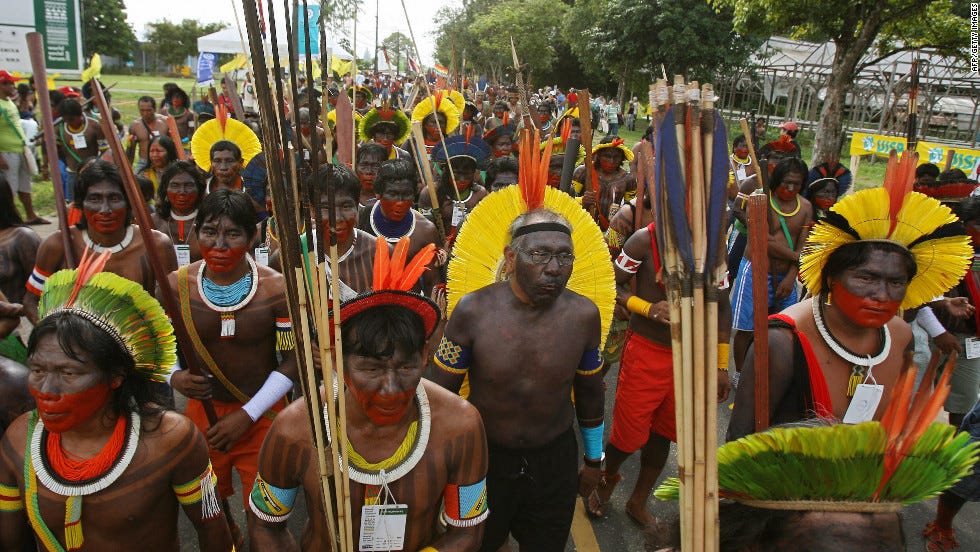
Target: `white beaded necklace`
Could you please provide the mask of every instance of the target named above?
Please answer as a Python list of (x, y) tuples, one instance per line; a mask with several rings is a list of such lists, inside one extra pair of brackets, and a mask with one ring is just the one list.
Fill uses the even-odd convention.
[(891, 337), (887, 324), (882, 327), (883, 341), (881, 350), (874, 356), (868, 355), (860, 356), (848, 350), (832, 335), (824, 323), (822, 312), (822, 295), (812, 298), (811, 303), (815, 324), (821, 336), (827, 345), (840, 357), (853, 364), (860, 366), (867, 366), (869, 370), (874, 366), (884, 361), (890, 353)]
[(125, 236), (119, 243), (113, 246), (104, 246), (100, 244), (96, 244), (91, 238), (88, 232), (88, 229), (83, 230), (82, 235), (83, 240), (87, 248), (91, 249), (94, 253), (99, 253), (104, 251), (108, 251), (112, 253), (117, 253), (123, 250), (131, 243), (134, 236), (134, 229), (131, 224), (127, 229)]
[(197, 283), (198, 291), (202, 301), (209, 309), (220, 314), (221, 322), (221, 328), (220, 337), (225, 338), (229, 338), (234, 336), (236, 331), (236, 326), (234, 314), (237, 310), (244, 308), (254, 297), (257, 291), (259, 282), (259, 278), (257, 266), (252, 257), (246, 254), (245, 257), (249, 265), (252, 279), (250, 288), (248, 293), (242, 300), (235, 304), (226, 306), (220, 306), (212, 302), (205, 293), (203, 285), (204, 275), (204, 271), (206, 267), (206, 262), (201, 262), (198, 274)]

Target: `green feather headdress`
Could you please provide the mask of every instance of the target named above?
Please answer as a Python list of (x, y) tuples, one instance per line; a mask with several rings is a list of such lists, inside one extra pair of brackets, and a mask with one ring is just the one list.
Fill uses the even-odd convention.
[(150, 380), (164, 382), (169, 369), (176, 361), (176, 346), (172, 326), (159, 302), (138, 284), (115, 274), (101, 271), (109, 257), (108, 250), (94, 257), (86, 250), (78, 269), (58, 271), (47, 279), (39, 304), (39, 318), (61, 312), (68, 312), (88, 320), (111, 335), (120, 346), (133, 357), (137, 373)]
[(382, 106), (373, 108), (364, 115), (359, 124), (359, 136), (362, 141), (367, 142), (373, 138), (374, 130), (375, 126), (382, 123), (393, 124), (396, 128), (395, 144), (400, 144), (406, 141), (411, 133), (411, 122), (405, 113), (386, 104)]

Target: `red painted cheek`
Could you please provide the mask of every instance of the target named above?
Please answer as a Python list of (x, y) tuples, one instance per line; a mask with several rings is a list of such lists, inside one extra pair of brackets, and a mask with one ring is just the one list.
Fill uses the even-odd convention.
[(55, 433), (62, 433), (75, 427), (89, 419), (108, 402), (111, 394), (111, 387), (107, 384), (101, 383), (84, 391), (70, 394), (54, 394), (42, 393), (31, 387), (30, 391), (34, 398), (40, 415), (47, 429)]
[(215, 272), (227, 272), (235, 268), (244, 257), (248, 249), (247, 246), (238, 248), (218, 249), (201, 245), (200, 248), (202, 255), (208, 268)]
[(825, 211), (829, 210), (836, 202), (836, 199), (830, 198), (815, 198), (814, 202), (819, 208)]
[(382, 212), (388, 219), (395, 221), (402, 221), (412, 207), (412, 201), (392, 201), (380, 199)]
[(197, 200), (198, 196), (197, 192), (191, 193), (174, 193), (168, 192), (167, 195), (172, 207), (179, 210), (184, 211), (192, 210)]
[(776, 194), (780, 199), (784, 201), (788, 201), (794, 199), (798, 194), (798, 192), (794, 190), (788, 190), (784, 187), (780, 187), (776, 189)]
[(834, 305), (850, 319), (862, 327), (871, 328), (878, 328), (883, 326), (897, 314), (902, 301), (878, 301), (870, 298), (857, 296), (848, 291), (843, 285), (833, 286), (832, 300)]
[(348, 387), (352, 392), (360, 408), (375, 425), (393, 425), (403, 418), (415, 394), (414, 389), (393, 395), (386, 395), (376, 392), (364, 392), (348, 382)]
[(599, 164), (603, 171), (609, 173), (616, 172), (614, 171), (618, 170), (620, 165), (616, 163), (605, 161), (600, 161)]
[(106, 212), (98, 211), (84, 210), (84, 216), (89, 226), (98, 232), (104, 234), (111, 234), (122, 228), (126, 220), (126, 208), (122, 208)]

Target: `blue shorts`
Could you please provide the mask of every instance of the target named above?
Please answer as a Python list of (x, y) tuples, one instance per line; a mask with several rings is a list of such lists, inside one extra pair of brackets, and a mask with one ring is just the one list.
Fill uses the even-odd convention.
[[(973, 467), (973, 471), (948, 490), (966, 501), (976, 502), (980, 501), (980, 462), (976, 462)], [(965, 418), (959, 430), (970, 433), (970, 442), (980, 442), (980, 400), (974, 406), (971, 412)]]
[[(735, 283), (732, 302), (733, 322), (733, 330), (752, 331), (754, 327), (753, 317), (754, 313), (752, 291), (752, 264), (747, 259), (743, 258), (740, 263)], [(788, 297), (776, 300), (774, 296), (775, 290), (786, 274), (770, 275), (768, 279), (768, 310), (770, 314), (777, 313), (798, 302), (797, 289), (795, 285)]]

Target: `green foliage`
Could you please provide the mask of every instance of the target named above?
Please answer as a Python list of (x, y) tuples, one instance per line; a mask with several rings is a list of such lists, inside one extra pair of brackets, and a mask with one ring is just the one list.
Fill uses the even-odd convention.
[(120, 58), (127, 61), (132, 58), (132, 49), (136, 41), (133, 30), (126, 21), (125, 5), (123, 0), (81, 0), (81, 12), (83, 51), (86, 59), (90, 58), (94, 53)]
[(342, 29), (347, 22), (353, 20), (362, 3), (362, 0), (320, 0), (320, 24), (327, 22), (326, 28)]
[(413, 46), (410, 38), (400, 32), (394, 32), (384, 39), (381, 43), (381, 47), (387, 51), (392, 64), (400, 70), (406, 65), (405, 61), (410, 54), (414, 58)]
[(163, 20), (147, 24), (147, 49), (156, 52), (161, 60), (168, 65), (183, 65), (188, 56), (194, 56), (197, 52), (197, 39), (227, 27), (226, 23), (210, 23), (203, 25), (198, 20), (185, 19), (178, 23), (174, 23), (168, 20)]

